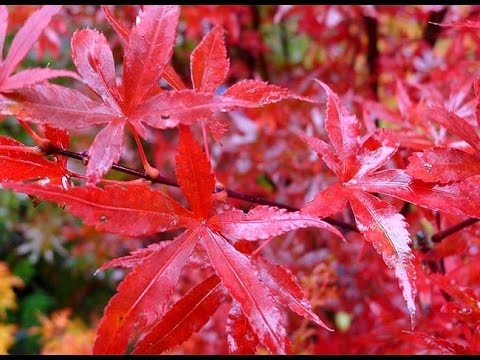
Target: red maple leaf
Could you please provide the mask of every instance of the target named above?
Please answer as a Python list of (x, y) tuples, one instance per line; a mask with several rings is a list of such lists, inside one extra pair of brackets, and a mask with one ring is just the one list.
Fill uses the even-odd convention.
[(88, 152), (89, 158), (86, 174), (89, 185), (97, 183), (120, 158), (123, 145), (124, 130), (127, 125), (142, 149), (137, 135), (146, 138), (145, 125), (161, 129), (174, 127), (180, 124), (193, 124), (203, 119), (208, 120), (218, 111), (229, 111), (242, 107), (256, 107), (282, 100), (289, 97), (304, 99), (281, 87), (254, 80), (241, 81), (228, 89), (221, 96), (214, 94), (217, 87), (223, 82), (228, 71), (228, 64), (222, 29), (217, 27), (205, 37), (192, 54), (192, 79), (195, 89), (164, 91), (157, 85), (161, 77), (167, 77), (174, 85), (182, 87), (183, 83), (168, 63), (172, 55), (180, 9), (178, 6), (145, 6), (137, 18), (137, 24), (129, 31), (115, 22), (111, 16), (107, 16), (126, 43), (123, 61), (123, 84), (117, 85), (113, 55), (105, 37), (96, 30), (84, 29), (76, 32), (71, 40), (72, 57), (79, 73), (91, 89), (100, 97), (101, 101), (92, 99), (75, 90), (52, 84), (40, 84), (22, 89), (9, 95), (11, 103), (6, 105), (7, 113), (15, 115), (24, 120), (36, 123), (47, 124), (64, 129), (77, 129), (99, 124), (107, 125), (97, 134)]
[[(133, 269), (120, 284), (116, 295), (110, 300), (98, 329), (94, 352), (100, 354), (125, 352), (128, 344), (142, 333), (147, 333), (135, 346), (134, 353), (157, 353), (165, 351), (182, 342), (205, 324), (228, 293), (240, 306), (242, 312), (258, 339), (254, 344), (262, 344), (273, 353), (284, 353), (288, 351), (288, 341), (282, 314), (279, 308), (281, 304), (324, 327), (328, 328), (313, 312), (294, 276), (285, 268), (272, 264), (257, 253), (245, 254), (235, 248), (231, 241), (243, 240), (250, 241), (267, 240), (273, 237), (299, 228), (314, 227), (327, 230), (342, 238), (341, 233), (329, 224), (315, 217), (297, 212), (288, 212), (275, 207), (257, 206), (246, 214), (239, 210), (223, 210), (214, 199), (215, 178), (205, 154), (193, 137), (189, 129), (182, 124), (176, 162), (176, 173), (179, 184), (190, 206), (191, 212), (162, 192), (150, 189), (147, 185), (132, 184), (124, 187), (116, 185), (99, 188), (76, 188), (66, 189), (53, 185), (3, 183), (6, 187), (64, 205), (68, 211), (82, 218), (86, 224), (95, 226), (98, 230), (136, 236), (179, 228), (187, 228), (184, 232), (166, 245), (153, 246), (112, 262), (103, 267), (121, 266)], [(178, 281), (182, 270), (195, 253), (201, 251), (213, 269), (213, 276), (193, 289), (167, 310), (168, 301)], [(227, 328), (240, 346), (248, 346), (238, 339), (237, 326), (230, 322)], [(184, 309), (195, 309), (189, 313)]]
[(476, 217), (480, 215), (479, 201), (480, 197), (479, 189), (465, 182), (459, 182), (447, 185), (427, 184), (413, 178), (403, 170), (395, 169), (379, 170), (399, 149), (393, 132), (380, 128), (364, 141), (360, 142), (360, 127), (356, 116), (350, 114), (342, 104), (338, 96), (326, 84), (319, 82), (328, 94), (325, 127), (333, 147), (319, 139), (301, 134), (306, 143), (319, 154), (327, 165), (338, 177), (339, 181), (321, 192), (301, 210), (302, 213), (325, 217), (340, 212), (349, 201), (354, 214), (358, 229), (382, 257), (387, 266), (394, 270), (406, 301), (408, 310), (414, 324), (416, 286), (415, 285), (415, 269), (412, 263), (413, 255), (410, 248), (411, 240), (406, 220), (393, 206), (369, 193), (383, 193), (431, 209)]
[(473, 148), (473, 151), (468, 152), (458, 149), (453, 148), (437, 147), (427, 149), (422, 152), (413, 153), (409, 158), (410, 163), (407, 168), (407, 172), (413, 177), (428, 182), (434, 182), (445, 183), (458, 182), (480, 174), (480, 139), (474, 126), (461, 117), (439, 105), (438, 105), (429, 107), (426, 112), (429, 118), (437, 122), (450, 132), (458, 137)]
[(2, 61), (2, 56), (8, 21), (8, 13), (6, 5), (0, 5), (0, 92), (4, 92), (22, 88), (22, 87), (57, 77), (77, 77), (76, 73), (69, 71), (44, 68), (31, 68), (20, 71), (12, 75), (18, 65), (27, 54), (39, 37), (54, 15), (61, 9), (61, 5), (46, 5), (33, 13), (28, 19), (17, 33), (12, 42), (7, 56)]

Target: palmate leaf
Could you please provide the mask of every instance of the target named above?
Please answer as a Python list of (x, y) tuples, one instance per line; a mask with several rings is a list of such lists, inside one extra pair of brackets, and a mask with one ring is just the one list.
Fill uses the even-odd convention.
[[(117, 85), (112, 52), (104, 36), (96, 30), (86, 29), (75, 32), (71, 42), (73, 60), (84, 81), (103, 101), (92, 100), (78, 91), (50, 84), (40, 84), (6, 94), (10, 102), (6, 104), (3, 114), (14, 115), (26, 121), (41, 124), (47, 124), (64, 129), (77, 129), (98, 124), (107, 125), (98, 135), (88, 152), (90, 158), (87, 167), (87, 185), (96, 184), (108, 171), (114, 162), (120, 159), (125, 125), (142, 137), (146, 137), (145, 125), (160, 129), (171, 128), (181, 124), (190, 125), (204, 120), (211, 121), (215, 113), (235, 110), (239, 108), (257, 107), (291, 98), (308, 101), (312, 100), (293, 94), (287, 89), (255, 80), (242, 81), (232, 86), (222, 95), (217, 95), (215, 91), (224, 80), (228, 71), (228, 63), (222, 28), (217, 26), (198, 46), (191, 56), (193, 90), (186, 89), (180, 78), (168, 63), (172, 54), (179, 14), (179, 6), (145, 6), (138, 16), (136, 25), (130, 30), (116, 23), (111, 15), (107, 17), (126, 43), (123, 62), (123, 82), (121, 86)], [(164, 91), (156, 85), (162, 76), (174, 86), (175, 90)]]
[(347, 201), (352, 208), (358, 229), (363, 235), (366, 241), (370, 242), (381, 256), (387, 266), (394, 269), (395, 275), (399, 282), (413, 325), (415, 320), (416, 272), (412, 263), (413, 255), (409, 245), (411, 241), (405, 220), (392, 206), (367, 192), (373, 192), (365, 178), (376, 171), (382, 166), (394, 155), (398, 148), (398, 144), (395, 140), (392, 133), (382, 130), (377, 130), (365, 141), (361, 145), (359, 137), (359, 124), (356, 116), (349, 114), (348, 110), (343, 106), (338, 97), (326, 84), (320, 83), (327, 93), (327, 112), (325, 122), (326, 129), (334, 150), (327, 144), (320, 140), (302, 134), (301, 138), (324, 159), (326, 163), (339, 177), (340, 182), (332, 185), (319, 193), (305, 207), (301, 209), (301, 213), (319, 216), (328, 216), (340, 211)]
[(120, 160), (125, 124), (129, 124), (131, 129), (143, 137), (147, 136), (143, 125), (130, 116), (144, 97), (159, 80), (172, 54), (179, 14), (179, 6), (145, 6), (138, 16), (139, 22), (130, 32), (124, 55), (123, 80), (122, 86), (118, 86), (116, 82), (115, 66), (112, 52), (103, 34), (91, 29), (85, 29), (74, 32), (71, 43), (73, 60), (84, 81), (103, 101), (92, 100), (78, 91), (55, 85), (43, 84), (22, 89), (5, 95), (14, 102), (7, 105), (6, 114), (16, 115), (23, 120), (41, 124), (47, 124), (63, 129), (77, 129), (98, 124), (108, 125), (97, 136), (89, 150), (89, 161), (87, 167), (87, 185), (96, 184), (108, 171), (114, 162)]
[[(183, 341), (205, 324), (228, 293), (238, 302), (242, 314), (231, 314), (231, 337), (240, 328), (253, 332), (251, 338), (275, 354), (289, 352), (289, 342), (284, 324), (283, 314), (278, 307), (278, 300), (301, 315), (323, 324), (311, 310), (292, 274), (271, 264), (256, 265), (248, 256), (236, 250), (226, 238), (234, 240), (247, 239), (251, 241), (265, 240), (292, 230), (308, 227), (314, 227), (327, 230), (342, 238), (342, 234), (324, 221), (298, 212), (289, 213), (276, 207), (258, 206), (246, 214), (238, 210), (213, 209), (214, 175), (208, 159), (188, 128), (181, 125), (176, 163), (176, 175), (181, 189), (188, 201), (192, 212), (185, 209), (176, 201), (159, 191), (151, 189), (148, 185), (132, 184), (124, 186), (108, 184), (104, 187), (75, 187), (67, 189), (49, 184), (34, 183), (22, 184), (4, 183), (6, 187), (64, 205), (66, 210), (83, 219), (85, 224), (92, 225), (98, 230), (133, 236), (149, 235), (161, 231), (186, 228), (185, 232), (172, 241), (162, 244), (156, 244), (105, 264), (99, 270), (114, 266), (132, 269), (119, 285), (116, 293), (107, 306), (98, 329), (94, 350), (95, 354), (124, 353), (130, 344), (135, 346), (135, 353), (154, 353), (168, 350)], [(207, 283), (191, 290), (168, 310), (166, 306), (175, 288), (182, 270), (187, 265), (213, 268), (220, 281), (211, 294)], [(119, 141), (108, 137), (116, 132), (108, 130), (110, 126), (124, 126), (119, 119), (108, 124), (104, 134), (100, 133), (94, 142), (99, 142), (104, 148)], [(113, 92), (98, 93), (113, 102), (117, 99)], [(90, 81), (100, 86), (99, 78), (91, 74)], [(243, 349), (256, 344), (239, 343), (237, 338), (238, 347)], [(202, 253), (195, 262), (190, 259)], [(202, 246), (196, 250), (199, 241)]]

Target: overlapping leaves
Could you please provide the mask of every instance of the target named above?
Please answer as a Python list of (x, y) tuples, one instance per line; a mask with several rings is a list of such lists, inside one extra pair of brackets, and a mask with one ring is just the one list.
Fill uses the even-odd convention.
[[(109, 186), (93, 189), (79, 187), (67, 189), (54, 185), (4, 183), (6, 187), (64, 205), (66, 210), (82, 218), (86, 223), (104, 231), (130, 235), (144, 235), (177, 228), (185, 228), (184, 232), (165, 246), (152, 247), (122, 260), (113, 261), (110, 265), (132, 268), (121, 283), (115, 296), (110, 300), (98, 329), (94, 352), (99, 354), (124, 353), (131, 342), (139, 341), (133, 353), (154, 353), (166, 351), (188, 338), (192, 333), (199, 330), (215, 312), (227, 293), (236, 301), (258, 339), (250, 344), (252, 353), (260, 343), (273, 353), (287, 353), (288, 340), (280, 304), (326, 327), (312, 310), (295, 278), (287, 269), (271, 263), (259, 255), (244, 254), (238, 251), (228, 239), (255, 241), (267, 239), (299, 228), (314, 227), (331, 232), (341, 238), (341, 233), (329, 224), (311, 216), (264, 206), (255, 207), (246, 214), (238, 210), (219, 212), (213, 201), (215, 179), (208, 160), (188, 128), (181, 126), (175, 174), (192, 211), (185, 209), (176, 201), (159, 191), (150, 189), (148, 185)], [(199, 249), (205, 252), (213, 269), (211, 277), (194, 288), (169, 309), (168, 304), (182, 271), (193, 254)], [(230, 336), (236, 337), (236, 342), (244, 345), (234, 325), (229, 324)]]

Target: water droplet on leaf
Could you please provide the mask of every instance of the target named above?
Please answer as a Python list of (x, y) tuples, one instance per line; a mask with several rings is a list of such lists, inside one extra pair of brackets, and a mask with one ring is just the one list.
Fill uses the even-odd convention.
[(429, 174), (433, 173), (432, 172), (433, 167), (432, 164), (428, 163), (424, 163), (424, 167), (427, 173)]

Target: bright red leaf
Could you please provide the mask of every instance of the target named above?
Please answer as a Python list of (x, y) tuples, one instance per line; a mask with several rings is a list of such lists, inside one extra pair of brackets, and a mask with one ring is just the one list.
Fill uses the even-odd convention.
[[(98, 230), (134, 236), (146, 235), (182, 227), (186, 228), (185, 232), (172, 241), (134, 252), (127, 256), (106, 263), (100, 270), (115, 266), (131, 268), (130, 272), (120, 284), (116, 295), (110, 300), (98, 329), (94, 352), (98, 354), (124, 353), (130, 342), (135, 343), (142, 332), (148, 331), (148, 335), (137, 344), (135, 353), (147, 353), (167, 350), (201, 328), (218, 306), (213, 306), (206, 311), (203, 307), (213, 303), (203, 302), (202, 293), (206, 288), (201, 287), (186, 294), (186, 299), (180, 301), (170, 309), (166, 309), (167, 302), (175, 288), (182, 270), (194, 255), (203, 252), (207, 255), (197, 264), (203, 268), (208, 260), (221, 281), (222, 287), (238, 302), (250, 325), (261, 343), (274, 353), (287, 353), (289, 346), (282, 313), (278, 307), (286, 298), (288, 307), (324, 326), (311, 310), (298, 285), (286, 269), (261, 265), (261, 274), (248, 255), (243, 254), (228, 242), (246, 239), (251, 241), (266, 240), (292, 230), (308, 227), (323, 228), (343, 239), (342, 234), (332, 226), (317, 218), (295, 212), (287, 212), (274, 207), (257, 206), (246, 214), (238, 210), (215, 209), (219, 213), (212, 215), (213, 195), (215, 180), (208, 158), (187, 128), (182, 125), (176, 160), (178, 181), (194, 213), (187, 210), (167, 195), (146, 185), (133, 184), (126, 186), (108, 185), (103, 188), (91, 187), (76, 187), (65, 189), (52, 185), (3, 183), (6, 187), (64, 205), (66, 210), (82, 218), (86, 224), (94, 226)], [(185, 306), (191, 306), (194, 298), (199, 298), (198, 307), (183, 320), (178, 318)], [(165, 335), (165, 328), (178, 321), (183, 324)], [(217, 296), (224, 293), (220, 290), (210, 301), (219, 303)], [(273, 274), (271, 279), (266, 273), (271, 270)], [(202, 245), (196, 250), (197, 242)]]
[(180, 272), (186, 263), (201, 236), (200, 228), (188, 230), (178, 237), (165, 249), (156, 252), (144, 260), (130, 272), (120, 284), (115, 295), (110, 299), (97, 331), (97, 338), (93, 350), (94, 354), (123, 354), (133, 337), (140, 335), (142, 329), (151, 326), (158, 316), (165, 311), (165, 307), (178, 281)]
[(138, 344), (131, 354), (159, 354), (171, 349), (185, 341), (204, 326), (219, 306), (223, 301), (226, 295), (225, 290), (221, 285), (220, 280), (217, 276), (213, 275), (189, 291), (176, 303), (169, 310), (152, 328)]
[(62, 184), (72, 173), (67, 170), (61, 163), (49, 161), (42, 155), (33, 153), (28, 151), (33, 149), (11, 138), (0, 136), (0, 182), (7, 182), (36, 181), (41, 180), (57, 184)]
[(284, 354), (287, 352), (286, 343), (286, 333), (284, 321), (281, 313), (270, 294), (260, 280), (256, 271), (250, 260), (244, 255), (239, 252), (220, 235), (211, 231), (207, 228), (205, 232), (203, 243), (217, 275), (221, 278), (224, 285), (229, 291), (233, 298), (238, 301), (245, 315), (249, 320), (251, 326), (256, 333), (260, 340), (267, 348), (271, 352), (277, 354)]

